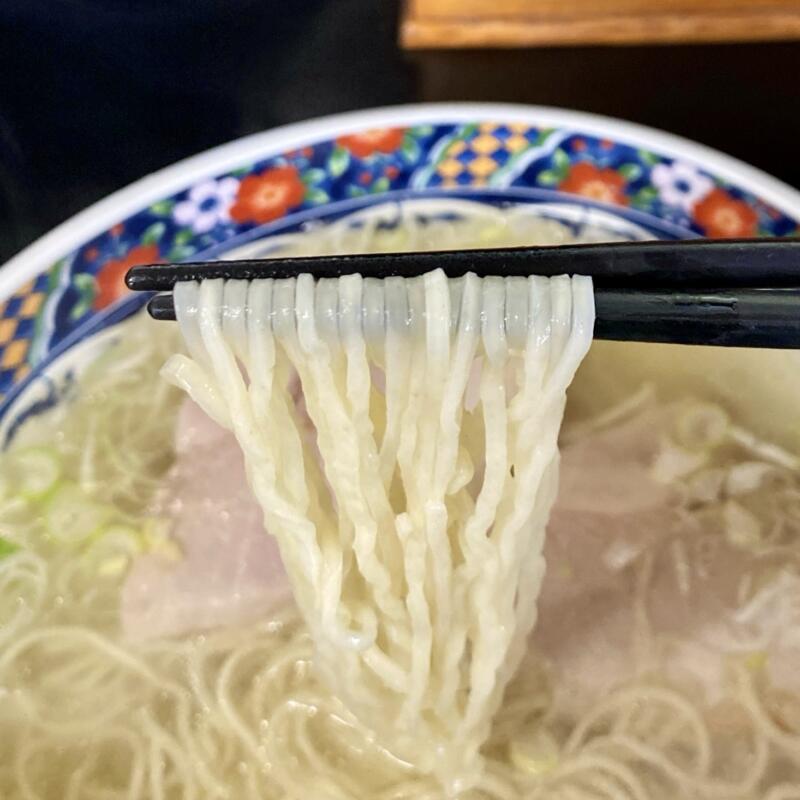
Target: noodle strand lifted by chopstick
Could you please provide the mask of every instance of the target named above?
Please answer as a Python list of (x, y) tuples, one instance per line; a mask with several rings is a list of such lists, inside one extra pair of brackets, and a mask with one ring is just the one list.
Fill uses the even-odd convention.
[[(455, 791), (480, 782), (483, 768), (479, 753), (507, 684), (517, 668), (536, 617), (536, 601), (543, 576), (543, 535), (557, 487), (557, 441), (567, 388), (590, 343), (594, 323), (591, 281), (583, 278), (467, 278), (451, 283), (439, 270), (419, 278), (373, 285), (356, 276), (315, 283), (310, 275), (282, 281), (186, 283), (175, 287), (177, 317), (194, 357), (170, 360), (164, 371), (215, 418), (234, 432), (244, 453), (249, 481), (263, 509), (266, 529), (277, 538), (298, 603), (315, 644), (315, 668), (331, 689), (386, 748)], [(509, 326), (505, 313), (507, 298), (522, 299), (526, 314), (522, 332)], [(299, 375), (305, 411), (293, 402), (287, 383), (292, 373)], [(478, 379), (478, 403), (472, 410), (465, 408), (470, 379)], [(365, 333), (367, 317), (384, 320)]]

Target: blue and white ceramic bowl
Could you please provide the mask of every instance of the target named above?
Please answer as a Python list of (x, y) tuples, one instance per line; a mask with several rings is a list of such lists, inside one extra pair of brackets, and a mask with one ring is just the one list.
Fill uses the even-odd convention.
[(420, 207), (420, 214), (458, 213), (458, 203), (468, 200), (493, 204), (530, 203), (530, 212), (558, 218), (577, 228), (592, 228), (611, 238), (669, 238), (797, 235), (800, 230), (800, 194), (765, 174), (707, 148), (667, 134), (610, 119), (555, 109), (504, 105), (460, 104), (406, 106), (345, 114), (281, 128), (222, 146), (149, 176), (79, 214), (13, 258), (0, 271), (0, 416), (5, 438), (22, 410), (26, 414), (56, 402), (58, 381), (113, 333), (113, 325), (141, 307), (142, 298), (128, 295), (122, 278), (129, 267), (143, 263), (257, 254), (269, 249), (267, 238), (300, 230), (311, 222), (364, 213), (364, 208), (399, 202)]

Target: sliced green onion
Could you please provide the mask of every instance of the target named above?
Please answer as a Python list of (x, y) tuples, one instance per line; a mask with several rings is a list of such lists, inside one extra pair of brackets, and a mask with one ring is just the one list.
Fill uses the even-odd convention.
[(136, 529), (123, 525), (113, 525), (97, 534), (87, 549), (84, 557), (95, 566), (98, 575), (105, 577), (117, 577), (123, 574), (128, 568), (133, 558), (141, 553), (143, 549), (142, 537)]
[(750, 673), (755, 674), (763, 671), (766, 667), (768, 663), (769, 657), (768, 651), (764, 650), (756, 650), (744, 655), (744, 666)]
[(76, 544), (85, 541), (97, 533), (99, 529), (115, 515), (113, 507), (97, 503), (75, 484), (66, 484), (58, 489), (48, 503), (46, 514), (46, 524), (48, 533), (54, 540), (66, 544)]
[(496, 242), (503, 238), (504, 234), (508, 233), (507, 227), (508, 227), (506, 223), (499, 223), (493, 222), (488, 225), (482, 227), (477, 234), (477, 240), (484, 244), (492, 242)]
[(60, 458), (56, 451), (43, 447), (34, 447), (12, 453), (9, 458), (12, 479), (19, 495), (30, 500), (35, 500), (44, 496), (55, 486), (62, 474), (62, 467)]
[(102, 561), (98, 564), (97, 573), (100, 577), (109, 578), (114, 578), (122, 576), (127, 570), (130, 564), (130, 559), (121, 555), (113, 556)]
[(97, 532), (88, 548), (86, 553), (118, 553), (130, 556), (134, 556), (143, 551), (143, 540), (139, 531), (129, 525), (114, 524)]
[(17, 552), (20, 548), (17, 544), (9, 540), (4, 537), (0, 536), (0, 560), (1, 560)]
[(675, 428), (677, 443), (690, 450), (699, 451), (712, 449), (721, 443), (728, 433), (730, 422), (728, 415), (723, 409), (716, 405), (708, 403), (693, 403), (678, 415)]
[(692, 451), (665, 440), (650, 470), (651, 477), (660, 484), (668, 485), (685, 478), (704, 466), (708, 460), (708, 453), (704, 451)]
[(512, 740), (509, 746), (509, 753), (511, 760), (516, 767), (529, 774), (536, 776), (542, 776), (551, 772), (558, 766), (560, 757), (559, 747), (554, 737), (548, 732), (544, 730), (539, 730), (530, 737)]

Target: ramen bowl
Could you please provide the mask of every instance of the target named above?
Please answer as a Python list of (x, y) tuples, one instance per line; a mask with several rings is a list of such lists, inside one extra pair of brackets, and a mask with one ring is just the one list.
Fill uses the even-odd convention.
[[(800, 223), (800, 194), (763, 173), (712, 150), (670, 135), (616, 120), (557, 109), (509, 105), (455, 104), (405, 106), (345, 114), (280, 128), (221, 146), (147, 177), (77, 215), (10, 260), (0, 271), (0, 430), (4, 446), (24, 420), (59, 402), (72, 384), (76, 372), (115, 336), (115, 324), (141, 309), (145, 298), (129, 295), (122, 280), (128, 268), (145, 263), (263, 256), (280, 249), (282, 240), (339, 219), (355, 230), (369, 216), (379, 215), (385, 226), (397, 225), (401, 214), (412, 214), (417, 221), (463, 215), (475, 204), (524, 206), (528, 215), (556, 219), (590, 240), (794, 235)], [(796, 437), (789, 407), (798, 390), (796, 353), (727, 354), (715, 349), (602, 345), (594, 348), (578, 379), (594, 382), (593, 402), (603, 405), (648, 376), (667, 384), (681, 371), (732, 403), (768, 433)], [(741, 387), (752, 384), (771, 387), (766, 405)]]

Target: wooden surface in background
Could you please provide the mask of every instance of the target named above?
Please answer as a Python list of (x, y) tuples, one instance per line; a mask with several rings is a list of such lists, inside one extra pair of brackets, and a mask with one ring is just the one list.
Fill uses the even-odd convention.
[(408, 48), (518, 47), (542, 45), (671, 43), (778, 40), (800, 38), (800, 0), (407, 0), (401, 26), (401, 43)]

